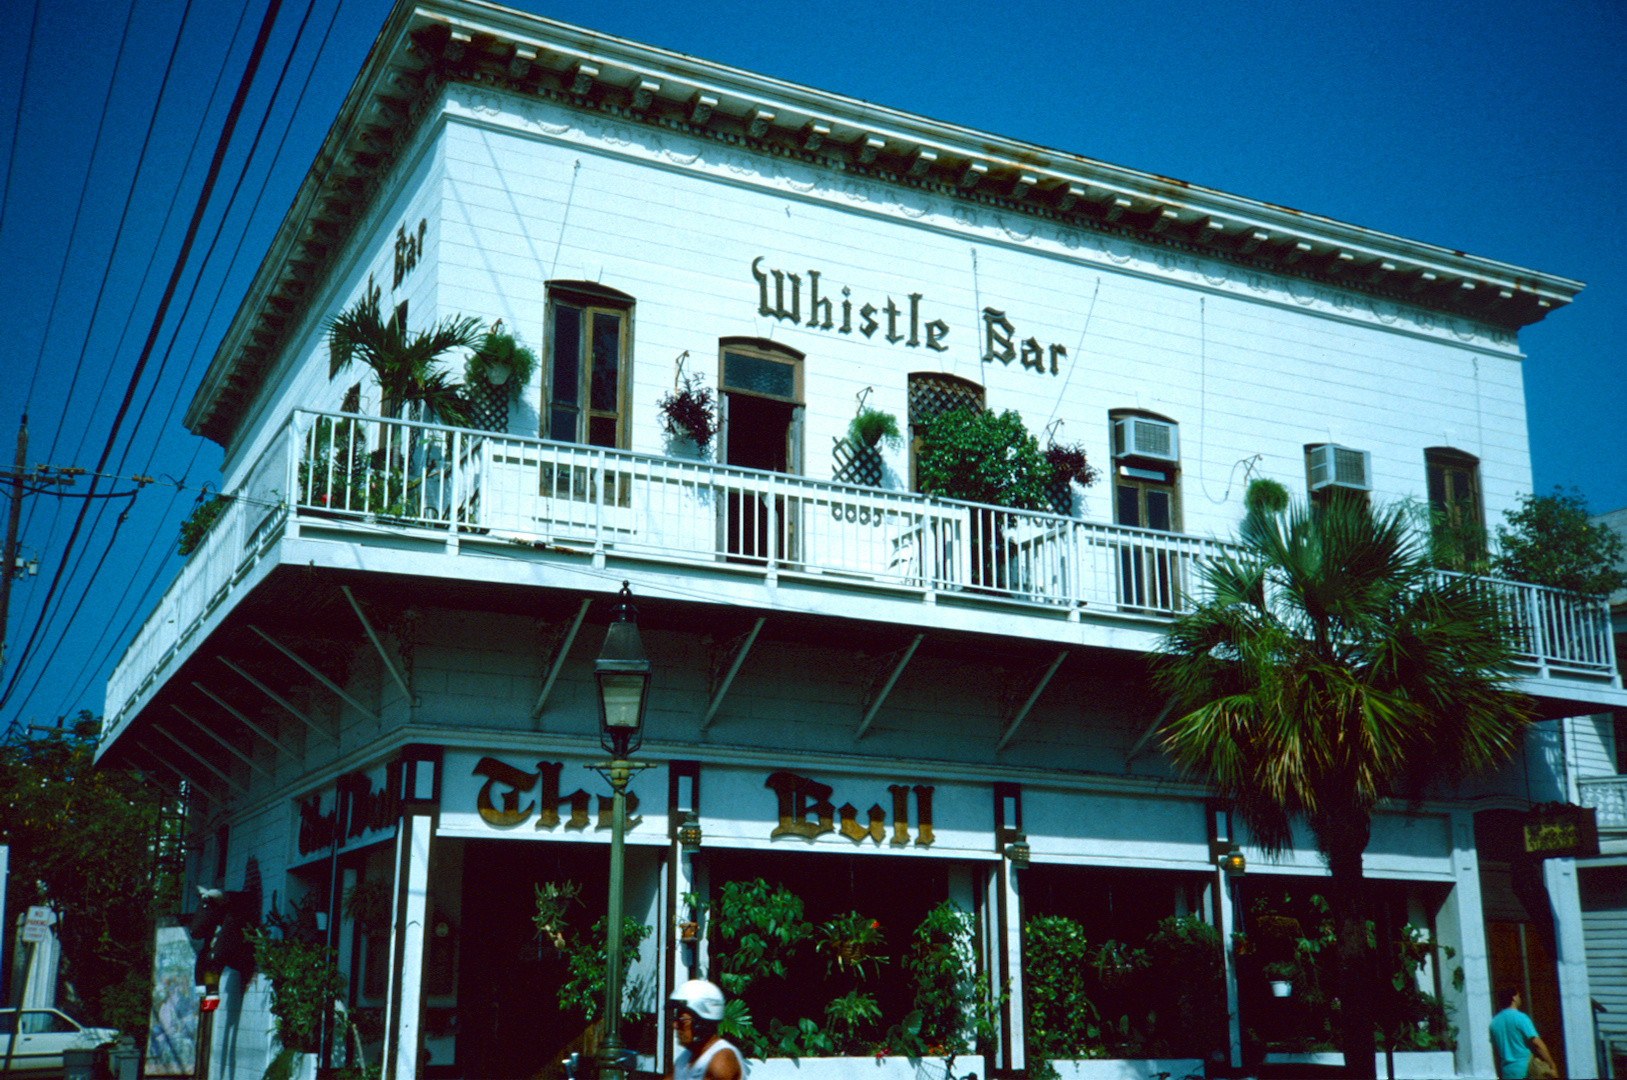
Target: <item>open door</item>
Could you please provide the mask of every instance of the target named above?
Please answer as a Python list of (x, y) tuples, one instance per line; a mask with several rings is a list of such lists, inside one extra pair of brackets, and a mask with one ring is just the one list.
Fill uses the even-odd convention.
[[(800, 400), (802, 354), (761, 339), (725, 339), (722, 358), (719, 452), (723, 464), (767, 472), (795, 475), (801, 472), (801, 438), (803, 406)], [(797, 561), (797, 499), (770, 493), (770, 478), (749, 476), (732, 485), (720, 510), (721, 547), (731, 561), (784, 563)]]

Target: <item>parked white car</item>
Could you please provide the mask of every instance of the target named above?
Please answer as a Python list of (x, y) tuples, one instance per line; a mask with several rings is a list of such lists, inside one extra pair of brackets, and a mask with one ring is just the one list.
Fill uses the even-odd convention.
[[(73, 1049), (93, 1050), (118, 1039), (120, 1033), (114, 1029), (85, 1027), (57, 1009), (19, 1009), (0, 1009), (0, 1075), (10, 1080), (43, 1075), (60, 1076), (64, 1070), (64, 1052)], [(9, 1069), (6, 1060), (9, 1048)]]

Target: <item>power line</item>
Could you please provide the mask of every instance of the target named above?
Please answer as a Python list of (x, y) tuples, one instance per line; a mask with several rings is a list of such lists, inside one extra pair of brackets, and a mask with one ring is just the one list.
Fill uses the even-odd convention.
[[(148, 336), (114, 420), (107, 442), (96, 466), (98, 473), (106, 464), (162, 327), (163, 321), (177, 288), (221, 168), (227, 150), (280, 7), (281, 0), (270, 0), (247, 64), (227, 116), (182, 245)], [(44, 600), (41, 614), (24, 649), (25, 656), (38, 638), (53, 596), (61, 581), (66, 564), (66, 553)], [(90, 504), (88, 500), (82, 507), (66, 544), (65, 552), (73, 550)], [(0, 700), (1, 707), (9, 700), (16, 686), (18, 673), (14, 672)], [(90, 487), (94, 490), (96, 481), (94, 476)]]

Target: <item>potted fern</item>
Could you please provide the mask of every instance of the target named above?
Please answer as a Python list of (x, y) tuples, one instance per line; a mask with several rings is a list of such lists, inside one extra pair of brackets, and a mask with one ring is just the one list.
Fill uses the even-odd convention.
[(465, 363), (465, 381), (471, 384), (482, 384), (507, 394), (511, 398), (519, 396), (532, 378), (538, 362), (535, 354), (513, 335), (503, 330), (500, 319), (482, 338)]
[(902, 435), (896, 418), (893, 414), (863, 406), (850, 422), (848, 430), (848, 439), (855, 444), (873, 448), (885, 444), (887, 448), (897, 450), (902, 444)]
[(662, 428), (671, 438), (691, 440), (699, 454), (706, 454), (718, 429), (716, 415), (716, 403), (712, 390), (703, 385), (698, 375), (685, 375), (674, 391), (665, 395), (657, 402), (662, 418)]

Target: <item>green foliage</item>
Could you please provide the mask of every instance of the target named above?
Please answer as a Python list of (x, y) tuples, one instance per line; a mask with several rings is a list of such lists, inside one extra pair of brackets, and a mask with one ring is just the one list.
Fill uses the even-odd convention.
[(299, 1052), (311, 1052), (318, 1048), (323, 1028), (343, 998), (347, 982), (338, 967), (335, 951), (323, 944), (294, 937), (276, 937), (263, 928), (253, 928), (247, 933), (253, 945), (257, 968), (268, 978), (271, 988), (270, 1010), (275, 1020), (278, 1041), (281, 1046)]
[(714, 923), (722, 943), (721, 954), (726, 960), (716, 979), (728, 998), (737, 998), (760, 978), (786, 978), (789, 963), (800, 945), (812, 935), (813, 929), (803, 918), (803, 901), (783, 885), (770, 885), (761, 878), (746, 882), (727, 882), (722, 887)]
[(491, 385), (495, 374), (507, 371), (502, 387), (511, 398), (520, 396), (528, 385), (535, 372), (538, 363), (536, 354), (512, 335), (502, 331), (500, 321), (484, 334), (465, 364), (464, 377), (467, 382), (480, 382)]
[(345, 917), (367, 927), (374, 932), (386, 929), (390, 920), (391, 903), (386, 883), (378, 879), (361, 879), (345, 890), (342, 901), (342, 910)]
[(1290, 501), (1290, 496), (1286, 486), (1275, 480), (1263, 477), (1252, 480), (1247, 487), (1243, 503), (1248, 512), (1269, 515), (1279, 514), (1286, 510)]
[(222, 513), (230, 506), (234, 499), (231, 495), (219, 494), (206, 498), (200, 494), (187, 518), (180, 525), (177, 552), (183, 556), (190, 555), (199, 545)]
[(685, 375), (678, 389), (661, 397), (656, 404), (662, 415), (662, 429), (673, 437), (691, 439), (700, 453), (706, 453), (718, 429), (715, 398), (711, 389), (703, 385), (698, 374)]
[(897, 450), (902, 444), (902, 435), (896, 418), (893, 414), (864, 406), (849, 423), (848, 434), (849, 440), (869, 447), (884, 443), (890, 449)]
[(1044, 1080), (1058, 1076), (1052, 1061), (1090, 1057), (1093, 1044), (1104, 1034), (1101, 1014), (1088, 995), (1087, 973), (1092, 970), (1093, 953), (1082, 927), (1076, 921), (1058, 916), (1036, 916), (1023, 925), (1024, 988), (1026, 1000), (1025, 1027), (1031, 1076)]
[[(607, 915), (598, 917), (586, 935), (571, 934), (563, 951), (569, 976), (558, 986), (557, 999), (560, 1008), (579, 1017), (587, 1024), (599, 1018), (604, 1004), (608, 966), (608, 934), (609, 920)], [(638, 1010), (628, 1007), (625, 997), (629, 985), (627, 977), (632, 961), (644, 939), (651, 933), (652, 927), (629, 916), (623, 916), (621, 966), (624, 995), (622, 1024), (630, 1024), (639, 1018)]]
[(382, 320), (376, 294), (369, 294), (335, 316), (326, 326), (343, 370), (358, 359), (372, 370), (378, 382), (387, 414), (399, 416), (403, 406), (419, 405), (452, 426), (471, 427), (472, 413), (460, 385), (452, 381), (450, 374), (438, 367), (442, 355), (456, 348), (475, 348), (483, 340), (478, 320), (470, 317), (447, 317), (429, 330), (411, 334), (397, 319)]
[(1622, 568), (1623, 546), (1620, 536), (1602, 524), (1590, 524), (1585, 497), (1574, 488), (1568, 493), (1557, 487), (1549, 495), (1523, 495), (1518, 508), (1505, 513), (1508, 525), (1497, 529), (1499, 552), (1493, 563), (1495, 574), (1512, 580), (1555, 588), (1574, 596), (1603, 598), (1627, 585), (1627, 573)]
[(991, 993), (987, 976), (978, 972), (972, 946), (975, 924), (973, 916), (947, 899), (932, 908), (913, 933), (910, 947), (902, 963), (914, 986), (913, 1012), (890, 1035), (889, 1042), (896, 1048), (917, 1057), (924, 1054), (960, 1056), (987, 1045), (994, 1037), (997, 1005)]
[[(1332, 905), (1320, 894), (1258, 898), (1249, 906), (1250, 950), (1239, 956), (1239, 987), (1245, 998), (1244, 1015), (1259, 1015), (1259, 1006), (1249, 1007), (1248, 1000), (1265, 1001), (1264, 980), (1284, 979), (1293, 983), (1291, 1028), (1266, 1016), (1254, 1021), (1251, 1041), (1264, 1043), (1266, 1049), (1287, 1052), (1310, 1052), (1335, 1046), (1342, 1014), (1339, 986), (1338, 925)], [(1435, 941), (1424, 928), (1408, 923), (1400, 928), (1394, 941), (1380, 943), (1374, 921), (1363, 921), (1363, 936), (1369, 948), (1376, 948), (1381, 974), (1372, 1002), (1377, 1026), (1370, 1038), (1375, 1049), (1416, 1050), (1454, 1050), (1457, 1036), (1438, 997), (1419, 988), (1419, 977), (1427, 963), (1441, 964), (1455, 957), (1454, 950)]]
[[(1205, 776), (1233, 806), (1263, 850), (1279, 853), (1290, 844), (1294, 819), (1306, 822), (1328, 862), (1338, 910), (1340, 968), (1350, 973), (1368, 969), (1362, 932), (1363, 860), (1376, 803), (1495, 765), (1513, 754), (1527, 719), (1527, 702), (1512, 689), (1512, 649), (1492, 601), (1472, 578), (1441, 579), (1413, 538), (1403, 509), (1370, 510), (1354, 501), (1335, 501), (1313, 511), (1297, 505), (1240, 533), (1241, 554), (1213, 560), (1200, 569), (1207, 596), (1169, 628), (1154, 668), (1159, 687), (1171, 698), (1172, 718), (1162, 730), (1164, 745), (1180, 770)], [(1341, 1044), (1348, 1059), (1372, 1045), (1373, 987), (1353, 975), (1341, 998)]]
[(867, 965), (874, 973), (879, 972), (882, 960), (876, 953), (885, 947), (885, 940), (878, 921), (868, 919), (854, 910), (829, 920), (819, 927), (817, 949), (825, 955), (829, 973), (835, 975), (852, 973), (862, 980), (867, 976)]
[(1035, 439), (1025, 428), (1020, 415), (1013, 411), (998, 413), (957, 409), (939, 415), (924, 426), (917, 464), (918, 485), (924, 494), (1026, 510), (1048, 509), (1047, 487), (1051, 474)]
[(58, 915), (56, 930), (63, 953), (59, 991), (64, 1007), (82, 1022), (139, 1034), (147, 1031), (155, 912), (174, 910), (179, 901), (181, 842), (179, 817), (163, 814), (165, 797), (126, 770), (93, 765), (100, 720), (83, 710), (56, 733), (10, 741), (0, 755), (0, 843), (10, 846), (9, 911), (23, 911), (31, 905), (50, 906)]
[[(533, 919), (540, 937), (556, 949), (565, 963), (568, 974), (557, 988), (556, 997), (559, 1007), (589, 1024), (600, 1017), (605, 997), (608, 966), (608, 915), (599, 916), (585, 932), (578, 928), (581, 886), (572, 880), (535, 886), (535, 912)], [(622, 1020), (629, 1025), (639, 1019), (639, 1012), (627, 1007), (626, 994), (630, 989), (627, 975), (638, 949), (654, 928), (624, 915), (622, 929), (621, 975), (624, 992)]]
[(862, 993), (856, 988), (832, 1000), (825, 1009), (831, 1039), (839, 1054), (858, 1054), (875, 1045), (874, 1035), (882, 1015), (874, 995)]
[(1053, 481), (1074, 482), (1088, 488), (1100, 478), (1100, 471), (1088, 461), (1083, 443), (1067, 444), (1051, 443), (1044, 449), (1043, 460), (1049, 469)]

